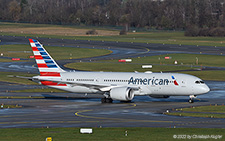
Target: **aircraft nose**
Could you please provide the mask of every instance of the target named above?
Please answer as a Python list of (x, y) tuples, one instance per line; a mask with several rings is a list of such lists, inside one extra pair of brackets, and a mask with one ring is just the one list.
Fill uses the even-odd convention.
[(203, 85), (205, 86), (201, 86), (203, 87), (201, 88), (203, 93), (207, 93), (211, 90), (210, 89), (207, 85)]

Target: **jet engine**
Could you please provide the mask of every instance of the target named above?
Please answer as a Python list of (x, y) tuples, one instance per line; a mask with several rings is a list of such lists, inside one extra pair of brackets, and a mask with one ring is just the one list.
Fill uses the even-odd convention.
[(119, 87), (117, 88), (112, 88), (110, 92), (110, 96), (113, 100), (128, 101), (132, 100), (134, 96), (134, 90), (132, 88), (126, 87)]
[(149, 95), (149, 97), (156, 98), (169, 98), (171, 96), (165, 95)]

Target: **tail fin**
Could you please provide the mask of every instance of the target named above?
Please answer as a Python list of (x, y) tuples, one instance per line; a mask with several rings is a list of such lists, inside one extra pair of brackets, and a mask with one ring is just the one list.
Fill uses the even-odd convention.
[(36, 60), (37, 65), (41, 76), (60, 76), (60, 72), (65, 72), (64, 70), (60, 68), (56, 62), (54, 60), (48, 53), (44, 48), (38, 41), (33, 39), (29, 39), (31, 47), (32, 47), (33, 53)]

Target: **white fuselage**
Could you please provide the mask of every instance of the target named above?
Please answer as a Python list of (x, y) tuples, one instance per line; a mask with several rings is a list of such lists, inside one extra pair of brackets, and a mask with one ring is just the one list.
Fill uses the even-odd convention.
[[(76, 71), (78, 72), (61, 72), (61, 78), (47, 77), (40, 77), (45, 79), (61, 81), (63, 83), (67, 82), (67, 86), (49, 86), (56, 88), (61, 89), (72, 92), (81, 93), (103, 93), (105, 92), (100, 90), (93, 87), (92, 89), (91, 85), (98, 85), (105, 86), (110, 88), (119, 87), (128, 87), (135, 88), (139, 89), (133, 92), (136, 95), (166, 95), (170, 96), (187, 95), (197, 95), (206, 93), (210, 90), (207, 85), (203, 83), (196, 83), (196, 81), (200, 82), (202, 80), (192, 75), (173, 73), (139, 73), (117, 72), (82, 72)], [(71, 84), (68, 83), (78, 83), (90, 85), (90, 87)]]

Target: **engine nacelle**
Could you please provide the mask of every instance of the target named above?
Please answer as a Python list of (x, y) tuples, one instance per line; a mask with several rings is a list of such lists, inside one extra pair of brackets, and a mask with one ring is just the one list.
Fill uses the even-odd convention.
[(112, 88), (110, 92), (110, 96), (113, 100), (128, 101), (132, 100), (134, 96), (134, 90), (132, 88), (126, 87), (119, 87), (117, 88)]
[(149, 97), (156, 98), (169, 98), (171, 96), (165, 95), (149, 95)]

